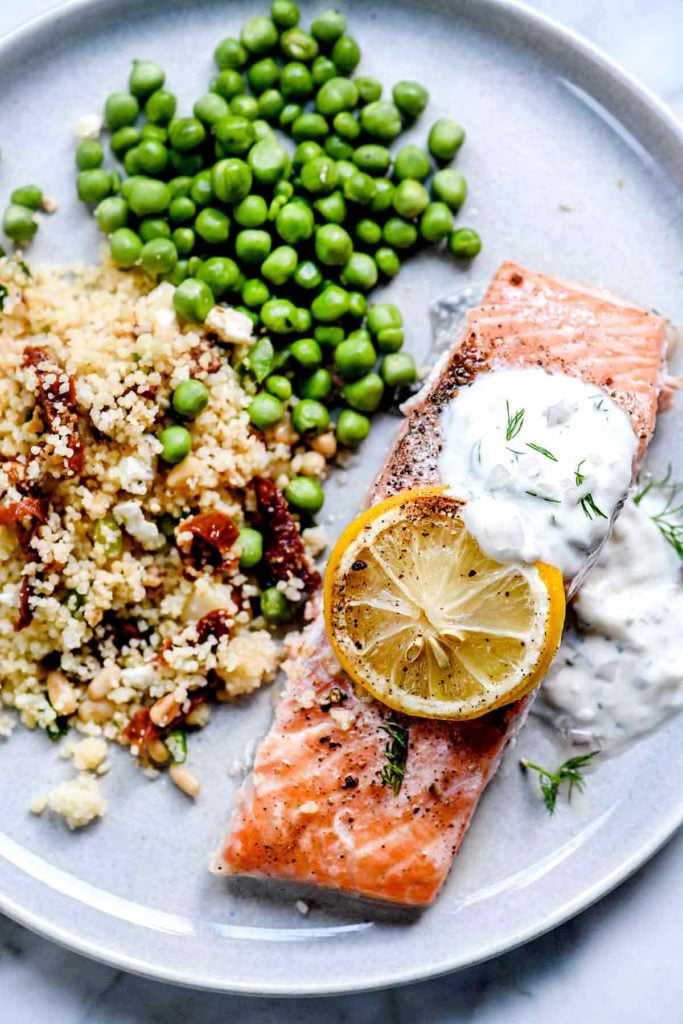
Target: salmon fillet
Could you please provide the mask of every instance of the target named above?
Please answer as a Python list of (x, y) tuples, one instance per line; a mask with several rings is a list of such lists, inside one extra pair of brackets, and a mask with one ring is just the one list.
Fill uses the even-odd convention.
[[(448, 722), (403, 717), (400, 721), (408, 729), (408, 756), (404, 782), (397, 795), (379, 778), (386, 761), (388, 709), (356, 688), (340, 669), (327, 642), (320, 608), (314, 620), (290, 645), (286, 688), (270, 732), (258, 751), (251, 778), (239, 793), (233, 819), (214, 866), (218, 872), (292, 880), (407, 905), (427, 905), (434, 899), (449, 870), (482, 793), (496, 768), (506, 744), (523, 720), (532, 696), (472, 721)], [(574, 375), (605, 390), (628, 414), (639, 442), (638, 462), (654, 430), (665, 340), (665, 321), (609, 295), (568, 284), (506, 262), (498, 271), (480, 306), (469, 311), (461, 340), (410, 405), (392, 450), (370, 493), (369, 503), (408, 488), (439, 483), (440, 413), (461, 387), (491, 368), (532, 366)]]

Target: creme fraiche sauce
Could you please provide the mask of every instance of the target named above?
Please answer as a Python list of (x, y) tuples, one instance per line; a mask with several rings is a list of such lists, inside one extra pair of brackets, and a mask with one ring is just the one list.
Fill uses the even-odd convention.
[(467, 526), (487, 555), (499, 561), (543, 561), (559, 568), (567, 580), (574, 578), (584, 569), (588, 558), (603, 542), (610, 532), (612, 515), (628, 493), (637, 441), (628, 417), (600, 388), (568, 375), (547, 373), (539, 368), (499, 369), (479, 375), (471, 385), (462, 388), (444, 411), (442, 422), (443, 447), (440, 459), (440, 479), (457, 496), (468, 500), (463, 514)]

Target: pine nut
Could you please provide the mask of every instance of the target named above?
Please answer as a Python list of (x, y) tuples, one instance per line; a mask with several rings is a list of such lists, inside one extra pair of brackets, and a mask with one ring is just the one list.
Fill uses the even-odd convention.
[(337, 443), (335, 435), (331, 432), (327, 432), (311, 439), (310, 444), (311, 448), (322, 455), (325, 459), (329, 459), (333, 458), (337, 451)]
[(171, 760), (171, 755), (165, 743), (160, 738), (155, 738), (145, 743), (145, 753), (149, 759), (157, 765), (165, 765)]
[(291, 464), (292, 470), (295, 474), (302, 474), (306, 476), (313, 477), (321, 476), (325, 472), (327, 463), (325, 458), (321, 453), (314, 451), (308, 451), (294, 457)]
[(174, 784), (189, 796), (193, 798), (197, 797), (201, 791), (201, 785), (198, 779), (187, 769), (183, 765), (174, 764), (169, 770), (169, 774)]
[(78, 709), (78, 716), (81, 721), (85, 723), (90, 722), (101, 725), (110, 719), (115, 711), (115, 706), (111, 701), (104, 699), (95, 701), (87, 698), (80, 705)]
[(158, 699), (150, 710), (150, 717), (152, 722), (159, 727), (163, 728), (169, 725), (177, 716), (181, 709), (181, 705), (171, 692)]
[(201, 703), (194, 706), (185, 719), (187, 725), (195, 727), (202, 728), (207, 724), (210, 718), (210, 709), (208, 704)]
[(181, 462), (169, 472), (166, 478), (166, 484), (170, 489), (175, 490), (185, 489), (187, 485), (191, 485), (188, 490), (193, 489), (199, 482), (204, 469), (204, 464), (202, 460), (197, 457), (190, 454)]
[(272, 440), (278, 443), (292, 444), (296, 440), (298, 436), (294, 430), (290, 419), (285, 417), (268, 433)]
[(104, 666), (91, 681), (88, 687), (88, 697), (95, 701), (102, 699), (113, 689), (120, 679), (120, 669), (115, 665)]
[(61, 716), (74, 714), (78, 707), (78, 692), (60, 671), (53, 671), (48, 674), (47, 681), (47, 690), (50, 703), (57, 714)]

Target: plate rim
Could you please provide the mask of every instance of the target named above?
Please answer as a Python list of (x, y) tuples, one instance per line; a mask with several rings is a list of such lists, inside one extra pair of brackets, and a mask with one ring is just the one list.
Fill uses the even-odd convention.
[[(630, 857), (594, 884), (560, 906), (541, 922), (535, 921), (496, 942), (489, 942), (474, 955), (456, 956), (432, 966), (426, 966), (395, 976), (387, 972), (371, 980), (309, 986), (243, 982), (215, 977), (202, 977), (190, 972), (151, 963), (135, 956), (117, 951), (77, 934), (32, 910), (17, 904), (8, 894), (0, 892), (0, 912), (35, 933), (89, 959), (144, 977), (193, 989), (245, 995), (291, 997), (351, 994), (410, 984), (451, 973), (501, 955), (545, 934), (591, 906), (629, 878), (672, 838), (683, 824), (683, 801), (680, 808), (672, 813)], [(638, 100), (674, 151), (683, 159), (683, 125), (664, 101), (604, 51), (573, 29), (519, 0), (446, 0), (445, 7), (465, 11), (489, 11), (499, 17), (510, 17), (516, 30), (530, 32), (543, 42), (563, 45), (571, 56), (582, 60), (585, 67), (599, 73), (619, 91), (622, 98)], [(0, 59), (14, 50), (32, 46), (35, 36), (69, 26), (82, 16), (104, 8), (114, 9), (128, 0), (65, 0), (38, 14), (0, 37)]]

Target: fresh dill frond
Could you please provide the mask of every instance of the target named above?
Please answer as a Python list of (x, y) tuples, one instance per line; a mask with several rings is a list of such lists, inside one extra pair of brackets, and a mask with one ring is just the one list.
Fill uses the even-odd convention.
[[(604, 512), (599, 508), (590, 492), (581, 499), (580, 504), (585, 515), (590, 519), (595, 517), (608, 518)], [(578, 465), (575, 471), (575, 480), (576, 486), (581, 486), (585, 480), (585, 475), (581, 473), (581, 466), (586, 462), (584, 458)]]
[(652, 478), (639, 493), (634, 496), (634, 504), (639, 505), (645, 496), (655, 490), (662, 491), (667, 495), (664, 507), (657, 514), (649, 516), (664, 538), (676, 552), (679, 558), (683, 559), (683, 503), (676, 504), (677, 497), (683, 485), (672, 481), (672, 468), (670, 464), (666, 473), (661, 479)]
[(528, 490), (524, 492), (530, 496), (538, 499), (544, 501), (551, 503), (561, 503), (561, 500), (547, 496), (545, 496), (533, 491)]
[(525, 410), (521, 409), (517, 410), (514, 414), (511, 413), (509, 403), (506, 399), (506, 412), (507, 416), (506, 437), (506, 441), (510, 441), (519, 434), (522, 428), (524, 420)]
[(527, 760), (521, 760), (520, 765), (524, 771), (531, 770), (538, 773), (540, 781), (540, 786), (546, 808), (551, 815), (555, 812), (558, 797), (562, 784), (567, 783), (566, 801), (570, 802), (574, 789), (580, 792), (584, 789), (585, 781), (582, 770), (599, 752), (593, 751), (586, 754), (574, 756), (563, 763), (553, 772)]
[(383, 785), (390, 786), (395, 797), (399, 795), (405, 776), (408, 754), (408, 748), (409, 734), (408, 729), (392, 716), (381, 726), (382, 730), (388, 734), (389, 738), (385, 748), (386, 763), (380, 773), (380, 779)]
[(537, 452), (547, 458), (555, 462), (559, 462), (558, 461), (557, 457), (551, 452), (547, 449), (537, 444), (531, 442), (527, 442), (526, 446)]

